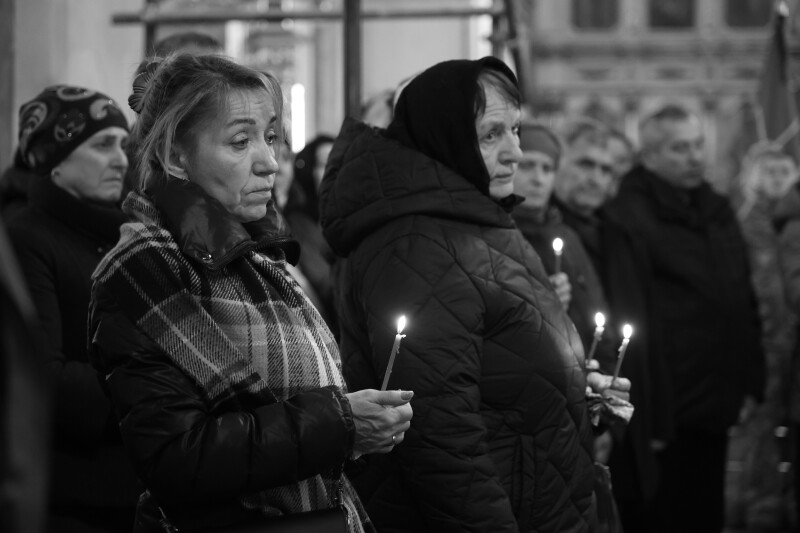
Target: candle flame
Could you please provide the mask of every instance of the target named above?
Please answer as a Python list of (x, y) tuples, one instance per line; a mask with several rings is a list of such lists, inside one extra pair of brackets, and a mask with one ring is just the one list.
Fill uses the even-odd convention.
[(629, 324), (625, 324), (623, 327), (623, 335), (625, 339), (629, 339), (632, 336), (633, 330), (632, 326)]
[(399, 318), (397, 322), (397, 332), (398, 334), (402, 333), (403, 329), (405, 328), (406, 322), (406, 318), (404, 315), (400, 317)]
[(595, 316), (595, 322), (597, 327), (603, 327), (605, 323), (605, 318), (602, 312), (597, 312)]
[(563, 248), (563, 240), (560, 238), (555, 238), (553, 241), (552, 246), (554, 251), (558, 254), (560, 254)]

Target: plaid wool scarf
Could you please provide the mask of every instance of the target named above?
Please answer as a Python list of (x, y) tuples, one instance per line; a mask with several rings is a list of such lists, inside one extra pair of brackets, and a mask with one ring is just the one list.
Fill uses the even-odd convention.
[[(123, 208), (135, 221), (122, 225), (120, 242), (101, 262), (94, 275), (95, 282), (105, 285), (114, 294), (125, 315), (150, 337), (177, 366), (194, 380), (212, 407), (243, 394), (254, 396), (268, 403), (283, 401), (302, 391), (328, 386), (346, 390), (336, 342), (320, 315), (287, 271), (283, 251), (270, 248), (271, 257), (256, 247), (219, 269), (212, 270), (186, 256), (165, 226), (163, 215), (146, 196), (130, 193)], [(247, 495), (240, 500), (243, 506), (270, 514), (294, 513), (329, 507), (341, 470), (337, 468), (297, 483)], [(342, 501), (352, 517), (360, 516), (361, 520), (350, 520), (352, 532), (363, 532), (362, 522), (369, 523), (365, 511), (345, 477)]]

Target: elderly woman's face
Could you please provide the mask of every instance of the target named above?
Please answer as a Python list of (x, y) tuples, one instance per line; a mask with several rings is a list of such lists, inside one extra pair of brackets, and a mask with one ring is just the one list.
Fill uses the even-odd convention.
[(113, 126), (97, 132), (80, 145), (51, 172), (53, 183), (80, 199), (108, 203), (113, 203), (119, 200), (128, 163), (124, 148), (129, 133), (121, 127)]
[(491, 86), (484, 85), (486, 104), (484, 112), (476, 119), (476, 130), (482, 157), (490, 177), (489, 192), (490, 196), (495, 199), (501, 199), (513, 193), (514, 189), (513, 177), (522, 154), (519, 145), (519, 128), (521, 117), (521, 110), (517, 107), (502, 97), (498, 90)]
[(276, 173), (279, 168), (276, 158), (278, 124), (274, 102), (266, 91), (253, 90), (233, 93), (228, 97), (227, 110), (215, 119), (210, 127), (204, 128), (196, 135), (196, 146), (184, 152), (187, 159), (186, 168), (189, 180), (203, 188), (205, 192), (219, 201), (239, 222), (251, 222), (262, 218), (266, 215), (267, 203), (271, 197)]

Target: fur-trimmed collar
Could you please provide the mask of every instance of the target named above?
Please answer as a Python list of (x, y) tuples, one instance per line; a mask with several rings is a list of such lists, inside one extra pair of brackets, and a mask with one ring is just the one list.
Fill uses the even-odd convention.
[[(168, 178), (155, 180), (149, 184), (143, 196), (152, 202), (158, 213), (150, 215), (163, 217), (164, 226), (172, 234), (184, 254), (213, 270), (221, 269), (236, 258), (253, 249), (267, 250), (271, 248), (278, 248), (284, 252), (289, 263), (296, 265), (300, 252), (300, 245), (290, 238), (287, 224), (275, 207), (273, 201), (269, 202), (266, 217), (251, 223), (240, 223), (215, 199), (210, 196), (201, 188), (190, 181)], [(122, 207), (126, 211), (135, 216), (134, 204), (143, 197), (131, 192)]]

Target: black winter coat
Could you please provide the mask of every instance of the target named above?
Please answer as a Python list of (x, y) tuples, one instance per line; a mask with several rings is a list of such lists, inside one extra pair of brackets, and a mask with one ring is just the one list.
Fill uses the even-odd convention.
[(0, 421), (0, 477), (3, 481), (3, 489), (0, 493), (0, 531), (8, 532), (29, 531), (44, 531), (47, 496), (46, 492), (49, 460), (50, 425), (41, 421), (49, 419), (50, 394), (36, 312), (25, 285), (25, 281), (6, 233), (5, 226), (0, 216)]
[(632, 323), (635, 333), (620, 372), (632, 380), (631, 401), (638, 409), (630, 424), (642, 486), (628, 488), (648, 497), (653, 497), (653, 459), (649, 447), (650, 439), (671, 440), (676, 427), (723, 433), (736, 421), (745, 394), (762, 399), (765, 371), (756, 298), (751, 284), (747, 250), (738, 223), (728, 201), (705, 184), (692, 190), (676, 188), (640, 165), (628, 174), (617, 197), (604, 207), (603, 240), (605, 288), (616, 321)]
[[(299, 392), (286, 401), (276, 402), (268, 394), (254, 395), (238, 382), (239, 392), (221, 401), (212, 401), (190, 375), (182, 370), (149, 335), (135, 325), (110, 286), (97, 281), (93, 290), (89, 329), (93, 363), (103, 376), (120, 421), (120, 429), (137, 472), (148, 489), (137, 510), (136, 532), (159, 532), (160, 506), (172, 524), (184, 532), (209, 527), (231, 527), (258, 519), (261, 511), (245, 509), (240, 501), (244, 495), (289, 484), (326, 470), (339, 468), (351, 454), (355, 431), (351, 410), (342, 390), (332, 386)], [(158, 208), (169, 225), (167, 229), (189, 259), (204, 266), (190, 269), (180, 263), (170, 266), (179, 280), (194, 280), (183, 290), (190, 294), (212, 283), (210, 271), (222, 272), (229, 285), (245, 287), (242, 262), (254, 250), (267, 254), (282, 248), (290, 262), (296, 262), (299, 249), (296, 242), (289, 240), (282, 220), (272, 208), (266, 218), (248, 225), (248, 230), (193, 187), (175, 186), (161, 190)], [(148, 253), (146, 246), (137, 253)], [(292, 324), (283, 324), (288, 332)], [(274, 298), (282, 297), (275, 289)], [(154, 237), (152, 248), (159, 243)]]
[(29, 193), (28, 189), (31, 183), (37, 179), (37, 175), (27, 168), (17, 150), (15, 151), (14, 164), (5, 170), (0, 177), (0, 214), (8, 226), (9, 221), (27, 206)]
[(91, 518), (93, 508), (115, 508), (121, 517), (125, 508), (130, 522), (141, 489), (124, 451), (110, 403), (103, 391), (97, 375), (89, 362), (86, 340), (87, 319), (91, 285), (91, 274), (104, 255), (116, 242), (119, 236), (119, 226), (126, 218), (117, 207), (107, 207), (78, 200), (46, 178), (34, 175), (30, 188), (30, 204), (12, 219), (9, 232), (39, 317), (47, 364), (54, 378), (53, 443), (55, 450), (51, 466), (50, 505), (72, 509), (71, 513), (80, 513), (83, 507)]
[(329, 243), (338, 254), (348, 257), (342, 290), (341, 347), (344, 373), (351, 388), (380, 388), (400, 314), (407, 316), (408, 324), (388, 387), (414, 390), (414, 416), (404, 441), (386, 458), (372, 458), (362, 496), (379, 531), (450, 532), (460, 531), (591, 532), (597, 519), (592, 484), (591, 429), (586, 410), (582, 347), (575, 329), (551, 287), (538, 256), (516, 228), (508, 213), (470, 182), (443, 165), (384, 136), (382, 132), (347, 119), (331, 153), (321, 189), (322, 224)]

